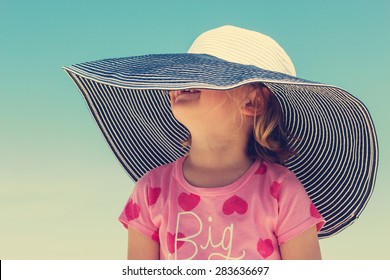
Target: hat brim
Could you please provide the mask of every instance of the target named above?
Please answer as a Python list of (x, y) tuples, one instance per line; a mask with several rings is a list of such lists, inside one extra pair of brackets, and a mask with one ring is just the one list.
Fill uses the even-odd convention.
[(186, 128), (176, 121), (171, 112), (169, 97), (166, 93), (170, 90), (192, 88), (228, 89), (252, 82), (261, 82), (267, 85), (275, 95), (281, 106), (287, 131), (295, 137), (289, 139), (292, 147), (297, 151), (297, 155), (290, 158), (285, 164), (299, 178), (313, 202), (327, 222), (318, 234), (320, 238), (332, 236), (344, 229), (356, 220), (365, 207), (373, 191), (376, 176), (378, 160), (378, 145), (374, 126), (369, 112), (361, 102), (343, 89), (302, 79), (252, 66), (233, 63), (208, 55), (198, 54), (165, 54), (109, 59), (79, 64), (64, 68), (83, 95), (93, 116), (114, 153), (131, 178), (136, 181), (151, 169), (174, 161), (189, 151), (180, 144), (188, 134)]

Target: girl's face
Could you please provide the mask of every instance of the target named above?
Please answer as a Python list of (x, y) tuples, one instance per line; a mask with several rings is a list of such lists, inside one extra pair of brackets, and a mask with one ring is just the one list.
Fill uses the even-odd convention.
[(232, 130), (240, 129), (243, 124), (243, 116), (241, 112), (242, 107), (245, 106), (245, 99), (246, 95), (242, 92), (243, 88), (240, 87), (235, 89), (229, 90), (192, 89), (180, 90), (170, 92), (171, 108), (176, 119), (189, 129), (191, 133), (199, 129), (209, 129), (209, 131), (219, 132), (233, 132)]

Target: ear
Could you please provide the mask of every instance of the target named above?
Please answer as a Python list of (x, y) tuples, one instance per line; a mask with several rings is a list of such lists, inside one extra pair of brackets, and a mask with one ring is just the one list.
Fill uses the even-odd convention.
[(257, 87), (250, 92), (244, 102), (243, 106), (241, 110), (243, 115), (251, 117), (262, 114), (263, 113), (265, 109), (269, 99), (269, 95), (271, 94), (270, 90), (265, 86), (259, 86), (261, 87)]

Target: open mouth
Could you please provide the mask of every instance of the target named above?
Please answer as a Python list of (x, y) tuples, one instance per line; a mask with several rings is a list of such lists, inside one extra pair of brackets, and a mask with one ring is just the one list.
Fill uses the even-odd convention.
[(199, 94), (200, 92), (200, 90), (196, 89), (183, 89), (185, 90), (181, 90), (177, 91), (175, 96), (178, 96), (184, 94)]
[(196, 96), (200, 94), (201, 92), (200, 90), (196, 89), (182, 89), (184, 90), (180, 90), (174, 91), (172, 96), (175, 101), (179, 99), (188, 97), (191, 98)]

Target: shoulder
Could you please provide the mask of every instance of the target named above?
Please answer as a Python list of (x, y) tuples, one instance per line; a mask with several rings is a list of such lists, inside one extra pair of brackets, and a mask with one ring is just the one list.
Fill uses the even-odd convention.
[(175, 179), (175, 175), (178, 163), (176, 161), (171, 163), (160, 166), (149, 171), (136, 182), (133, 192), (144, 196), (147, 201), (149, 206), (154, 205), (157, 201), (163, 202), (167, 199), (172, 191), (174, 191), (177, 184)]
[(142, 176), (137, 182), (137, 184), (140, 183), (152, 182), (156, 180), (163, 180), (164, 178), (168, 178), (172, 176), (174, 173), (176, 169), (179, 160), (160, 166), (157, 167), (149, 171)]
[(295, 195), (299, 193), (306, 194), (306, 190), (296, 175), (290, 170), (288, 168), (281, 165), (269, 162), (263, 162), (267, 169), (266, 173), (269, 180), (271, 184), (271, 188), (277, 188), (281, 195), (283, 193), (287, 194), (289, 193)]
[(281, 165), (267, 161), (263, 161), (260, 166), (259, 170), (263, 169), (265, 173), (272, 181), (276, 181), (281, 183), (283, 181), (287, 178), (291, 177), (296, 177), (293, 172), (292, 172), (287, 168)]

